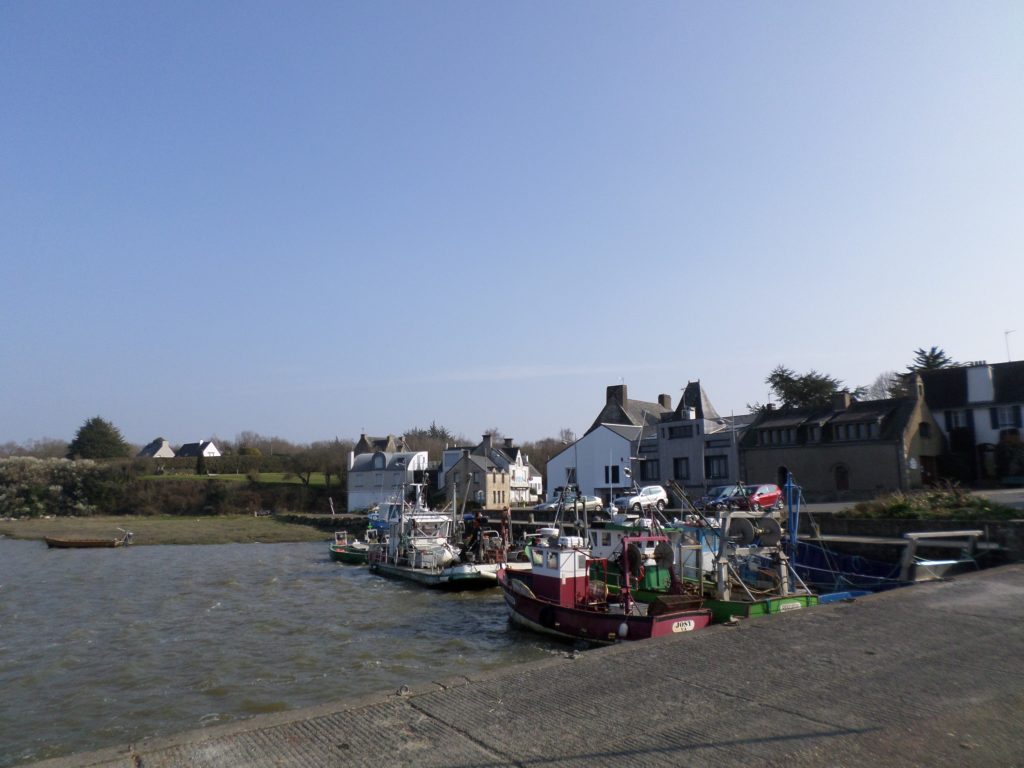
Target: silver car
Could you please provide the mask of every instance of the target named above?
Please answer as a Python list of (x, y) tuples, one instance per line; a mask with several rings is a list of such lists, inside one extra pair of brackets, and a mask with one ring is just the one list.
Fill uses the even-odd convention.
[[(576, 494), (566, 494), (561, 497), (561, 502), (563, 509), (580, 509), (589, 512), (601, 512), (604, 508), (603, 500), (599, 497), (595, 496), (582, 496), (578, 500)], [(555, 511), (559, 505), (559, 499), (553, 501), (540, 504), (535, 506), (533, 510), (540, 511)]]

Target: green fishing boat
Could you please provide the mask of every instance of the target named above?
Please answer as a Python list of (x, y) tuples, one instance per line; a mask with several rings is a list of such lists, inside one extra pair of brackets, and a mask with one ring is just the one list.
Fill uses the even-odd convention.
[(364, 565), (368, 563), (368, 555), (371, 546), (378, 542), (378, 531), (372, 527), (367, 529), (364, 540), (352, 539), (348, 532), (342, 531), (336, 532), (334, 540), (330, 543), (329, 552), (332, 560), (352, 565)]
[[(737, 511), (725, 514), (719, 527), (707, 524), (708, 520), (694, 520), (692, 524), (662, 526), (656, 520), (620, 516), (590, 529), (591, 546), (608, 562), (606, 566), (592, 565), (592, 578), (604, 580), (611, 595), (618, 594), (624, 579), (622, 563), (628, 563), (630, 592), (634, 600), (649, 603), (667, 595), (703, 596), (703, 606), (711, 610), (714, 623), (721, 623), (743, 618), (789, 612), (818, 604), (818, 597), (807, 588), (791, 568), (781, 546), (781, 527), (770, 515)], [(661, 530), (670, 540), (648, 548), (634, 547), (623, 556), (622, 540), (644, 529)]]

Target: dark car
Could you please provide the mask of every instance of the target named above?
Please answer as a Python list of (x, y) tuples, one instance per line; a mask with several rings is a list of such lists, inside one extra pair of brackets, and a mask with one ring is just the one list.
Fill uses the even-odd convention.
[(736, 484), (719, 486), (709, 488), (706, 494), (695, 501), (694, 504), (698, 510), (713, 512), (728, 509), (730, 500), (731, 501), (743, 493), (743, 487)]
[(760, 485), (748, 485), (744, 487), (745, 494), (733, 496), (729, 502), (738, 509), (756, 511), (777, 510), (783, 507), (783, 495), (781, 489), (776, 484), (762, 484)]

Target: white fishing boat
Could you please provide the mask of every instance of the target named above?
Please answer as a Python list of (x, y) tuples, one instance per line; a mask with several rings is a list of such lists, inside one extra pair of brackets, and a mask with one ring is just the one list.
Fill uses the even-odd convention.
[(498, 586), (497, 573), (507, 560), (507, 544), (496, 531), (481, 530), (471, 543), (458, 547), (454, 542), (459, 541), (454, 513), (432, 510), (425, 504), (422, 484), (403, 486), (401, 494), (381, 506), (380, 517), (388, 523), (388, 542), (370, 548), (368, 561), (371, 572), (384, 576), (400, 578), (434, 588), (453, 590), (483, 589)]

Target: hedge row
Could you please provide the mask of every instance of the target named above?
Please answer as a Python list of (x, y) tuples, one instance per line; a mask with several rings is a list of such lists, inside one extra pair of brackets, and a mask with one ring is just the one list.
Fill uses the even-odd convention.
[(270, 484), (229, 482), (212, 479), (183, 478), (178, 480), (147, 478), (134, 461), (102, 463), (85, 460), (19, 458), (0, 459), (0, 517), (38, 517), (46, 514), (83, 516), (105, 514), (180, 515), (250, 514), (263, 510), (278, 512), (297, 511), (328, 513), (332, 498), (337, 511), (344, 511), (344, 494), (337, 488), (308, 487), (298, 484)]

